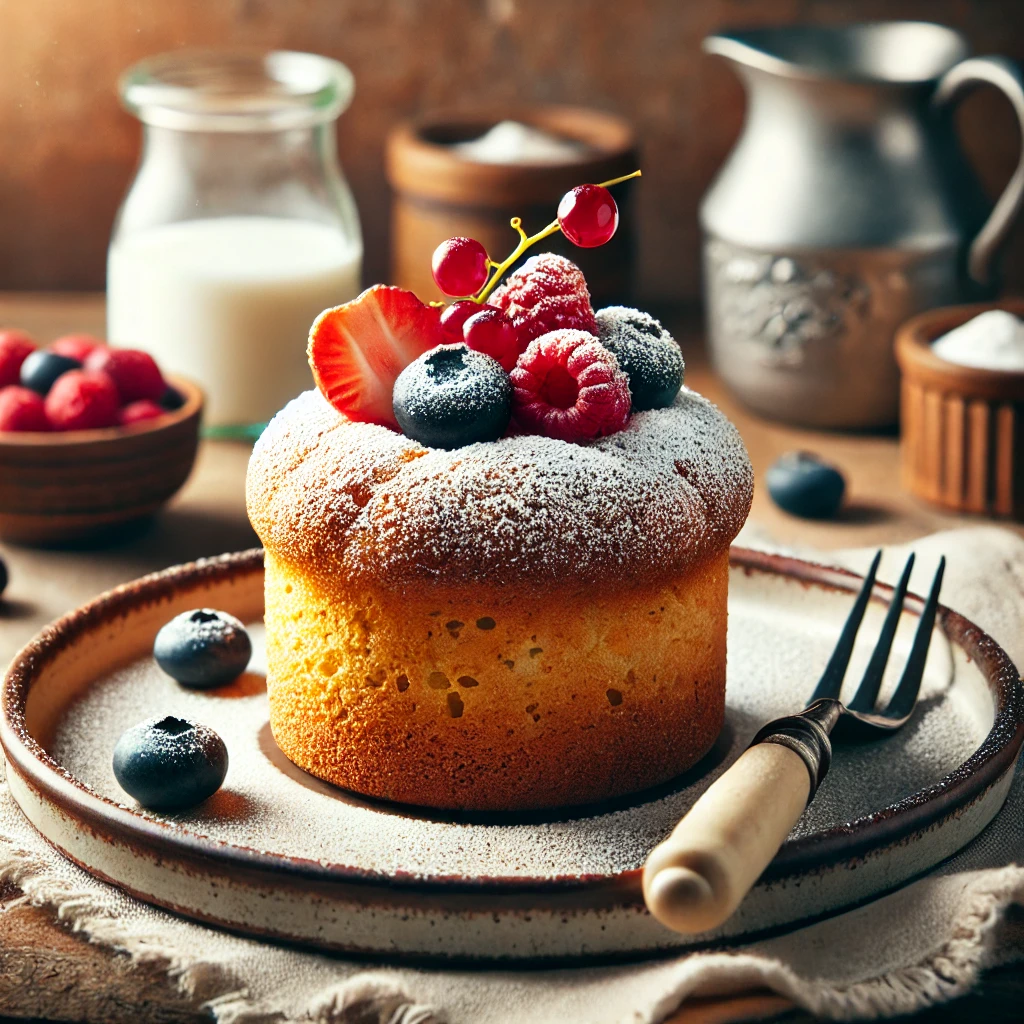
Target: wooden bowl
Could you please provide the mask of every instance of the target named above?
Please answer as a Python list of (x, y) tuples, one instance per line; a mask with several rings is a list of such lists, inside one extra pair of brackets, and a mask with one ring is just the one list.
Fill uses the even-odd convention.
[(188, 380), (169, 376), (168, 381), (184, 398), (183, 406), (158, 419), (132, 427), (56, 433), (0, 433), (0, 539), (24, 544), (50, 545), (96, 538), (119, 526), (151, 514), (175, 494), (188, 478), (196, 455), (203, 398), (200, 388)]
[[(639, 168), (634, 132), (628, 122), (616, 116), (591, 109), (560, 106), (535, 106), (471, 114), (436, 114), (397, 126), (390, 134), (387, 147), (386, 174), (395, 194), (392, 206), (392, 283), (414, 290), (424, 301), (443, 298), (431, 276), (431, 256), (438, 243), (451, 236), (465, 235), (479, 240), (496, 261), (505, 258), (518, 240), (508, 221), (518, 215), (529, 234), (553, 220), (561, 195), (578, 184), (602, 182)], [(484, 163), (466, 159), (452, 150), (451, 143), (476, 138), (502, 120), (514, 120), (587, 145), (590, 150), (580, 158), (554, 164)], [(581, 250), (557, 233), (529, 252), (554, 251), (566, 256), (581, 266), (597, 305), (629, 297), (633, 246), (628, 203), (635, 182), (628, 182), (614, 189), (621, 213), (619, 233), (606, 246)]]
[(929, 310), (907, 321), (896, 333), (896, 357), (902, 372), (901, 441), (904, 484), (912, 494), (952, 510), (1006, 518), (1024, 519), (1024, 372), (985, 369), (958, 365), (938, 357), (930, 347), (936, 339), (988, 309), (1002, 309), (1024, 318), (1024, 299), (1007, 299), (997, 302), (959, 305)]

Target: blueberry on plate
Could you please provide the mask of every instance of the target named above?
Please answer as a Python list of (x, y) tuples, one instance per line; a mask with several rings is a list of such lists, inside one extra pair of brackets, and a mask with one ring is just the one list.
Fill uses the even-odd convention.
[(82, 368), (83, 364), (79, 360), (44, 350), (37, 350), (29, 355), (20, 366), (20, 385), (45, 396), (58, 378), (68, 371)]
[(393, 393), (394, 414), (404, 434), (422, 444), (437, 448), (453, 449), (477, 442), (498, 440), (507, 428), (511, 412), (512, 386), (508, 375), (499, 362), (484, 353), (472, 350), (464, 343), (441, 345), (422, 355), (404, 369), (395, 382)]
[(837, 468), (823, 461), (816, 454), (805, 452), (792, 452), (782, 455), (766, 472), (766, 482), (769, 493), (776, 504), (785, 511), (802, 518), (819, 519), (832, 518), (837, 512), (842, 502), (845, 490), (845, 479)]
[(155, 639), (153, 653), (161, 669), (184, 686), (199, 689), (213, 688), (229, 683), (245, 671), (252, 653), (251, 641), (242, 623), (230, 614), (212, 609), (203, 608), (181, 613), (161, 628)]
[(2, 597), (9, 579), (5, 561), (0, 557), (0, 597)]
[(682, 385), (684, 376), (684, 361), (679, 346), (658, 320), (643, 311), (621, 306), (611, 306), (597, 312), (598, 336), (602, 345), (616, 356), (620, 367), (628, 377), (634, 412), (671, 406)]
[(178, 810), (194, 806), (209, 798), (222, 784), (228, 768), (228, 754), (224, 743), (218, 734), (207, 726), (174, 716), (148, 719), (126, 730), (117, 741), (113, 756), (113, 771), (118, 784), (144, 807), (160, 811)]

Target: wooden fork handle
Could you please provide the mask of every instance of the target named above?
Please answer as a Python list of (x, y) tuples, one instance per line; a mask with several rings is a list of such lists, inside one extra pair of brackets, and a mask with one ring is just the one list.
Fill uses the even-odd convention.
[(655, 919), (675, 931), (690, 935), (715, 928), (729, 918), (777, 852), (807, 805), (811, 782), (805, 762), (793, 749), (776, 743), (766, 742), (752, 746), (706, 791), (668, 837), (650, 853), (642, 875), (645, 903)]
[(798, 820), (828, 769), (832, 754), (828, 734), (838, 714), (835, 701), (810, 706), (803, 714), (775, 721), (760, 731), (751, 745), (725, 773), (712, 784), (670, 834), (648, 857), (643, 874), (644, 899), (652, 916), (674, 931), (692, 935), (724, 924), (766, 868)]

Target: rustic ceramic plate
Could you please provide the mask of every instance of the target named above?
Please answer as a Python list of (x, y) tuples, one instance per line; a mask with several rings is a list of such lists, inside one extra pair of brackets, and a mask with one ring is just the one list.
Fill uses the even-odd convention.
[[(328, 949), (425, 958), (552, 960), (641, 955), (765, 931), (826, 914), (894, 888), (952, 854), (983, 829), (1003, 804), (1024, 734), (1021, 687), (1015, 667), (990, 637), (952, 611), (942, 610), (915, 718), (896, 736), (837, 748), (831, 775), (763, 878), (724, 929), (689, 939), (670, 933), (646, 914), (640, 894), (639, 871), (647, 854), (767, 718), (799, 709), (826, 661), (859, 580), (848, 573), (735, 548), (731, 578), (727, 725), (718, 745), (699, 767), (671, 784), (606, 806), (517, 816), (440, 814), (362, 799), (312, 779), (281, 756), (269, 733), (262, 667), (262, 554), (254, 551), (172, 569), (113, 591), (48, 628), (16, 658), (5, 679), (0, 734), (8, 759), (8, 785), (25, 814), (53, 845), (91, 872), (148, 901), (249, 934), (272, 936)], [(196, 811), (168, 817), (142, 811), (119, 789), (110, 770), (111, 751), (121, 730), (147, 716), (167, 713), (194, 717), (218, 729), (230, 749), (231, 765), (223, 790)], [(256, 650), (251, 672), (226, 689), (205, 693), (186, 691), (158, 671), (149, 656), (154, 634), (172, 615), (199, 605), (220, 607), (251, 623)], [(889, 590), (879, 586), (862, 635), (876, 634)], [(911, 613), (897, 637), (893, 667), (896, 674), (916, 623)], [(853, 672), (869, 652), (857, 649)]]

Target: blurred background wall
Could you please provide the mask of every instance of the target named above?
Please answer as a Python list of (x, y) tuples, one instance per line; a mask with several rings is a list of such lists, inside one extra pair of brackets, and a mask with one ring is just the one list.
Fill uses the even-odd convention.
[[(387, 129), (398, 120), (438, 106), (475, 108), (510, 100), (585, 104), (625, 114), (636, 124), (643, 149), (644, 185), (637, 190), (640, 295), (654, 300), (691, 301), (700, 293), (697, 203), (740, 129), (744, 109), (742, 88), (727, 68), (699, 50), (703, 36), (724, 25), (914, 18), (943, 22), (964, 31), (976, 53), (996, 52), (1024, 60), (1024, 2), (1020, 0), (0, 0), (0, 289), (98, 289), (104, 285), (105, 251), (112, 221), (137, 159), (141, 128), (118, 105), (114, 84), (120, 71), (143, 56), (175, 47), (237, 45), (317, 51), (348, 63), (357, 78), (356, 99), (340, 123), (340, 155), (359, 203), (366, 242), (365, 278), (378, 281), (387, 274), (389, 192), (381, 171)], [(966, 101), (959, 117), (965, 141), (990, 192), (996, 194), (1016, 164), (1020, 140), (1008, 105), (983, 91)], [(1016, 230), (1007, 261), (1007, 289), (1024, 291), (1024, 230)]]

